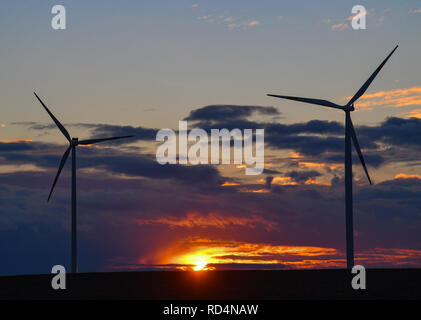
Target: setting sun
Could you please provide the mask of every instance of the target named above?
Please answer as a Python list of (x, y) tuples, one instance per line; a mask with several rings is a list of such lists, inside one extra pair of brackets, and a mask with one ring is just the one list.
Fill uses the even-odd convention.
[(196, 260), (192, 263), (196, 265), (193, 268), (194, 271), (198, 271), (207, 270), (206, 266), (208, 262), (203, 256), (198, 256)]
[(205, 248), (201, 246), (197, 248), (192, 248), (190, 252), (184, 252), (172, 258), (170, 263), (175, 263), (185, 265), (189, 267), (180, 269), (184, 270), (202, 271), (205, 270), (214, 270), (214, 267), (208, 265), (219, 261), (214, 257), (219, 255), (223, 252), (223, 248), (217, 248), (211, 247)]

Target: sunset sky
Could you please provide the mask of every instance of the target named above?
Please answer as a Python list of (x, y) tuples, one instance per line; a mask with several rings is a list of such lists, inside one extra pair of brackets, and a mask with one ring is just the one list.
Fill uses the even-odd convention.
[[(354, 151), (354, 210), (356, 262), (369, 267), (421, 267), (421, 1), (277, 1), (273, 0), (151, 1), (38, 1), (21, 0), (0, 2), (0, 66), (0, 275), (13, 274), (49, 273), (54, 264), (70, 264), (70, 160), (64, 169), (51, 201), (45, 202), (67, 142), (31, 92), (36, 91), (72, 135), (81, 138), (134, 135), (134, 139), (78, 148), (78, 239), (80, 271), (162, 270), (324, 268), (345, 266), (344, 157), (344, 115), (342, 111), (266, 97), (267, 93), (312, 97), (345, 104), (395, 46), (399, 47), (362, 98), (356, 104), (352, 117), (374, 184), (369, 186)], [(156, 160), (156, 132), (162, 128), (178, 129), (178, 120), (187, 120), (190, 128), (265, 129), (265, 172), (256, 176), (246, 176), (242, 165), (159, 165)], [(350, 9), (357, 4), (365, 5), (367, 12), (367, 30), (352, 30)], [(51, 7), (55, 4), (64, 4), (67, 14), (67, 30), (51, 29)]]

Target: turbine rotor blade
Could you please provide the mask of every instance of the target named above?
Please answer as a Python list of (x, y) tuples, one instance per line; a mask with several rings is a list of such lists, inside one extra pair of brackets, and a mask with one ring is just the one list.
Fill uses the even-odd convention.
[(348, 103), (347, 105), (351, 105), (359, 98), (363, 95), (370, 85), (382, 68), (386, 63), (388, 60), (398, 47), (398, 44), (392, 51), (379, 66), (373, 73), (369, 78), (364, 84), (352, 98)]
[(45, 109), (55, 123), (59, 129), (67, 139), (70, 143), (71, 139), (71, 138), (68, 132), (64, 127), (58, 120), (51, 112), (39, 97), (34, 91), (34, 94), (39, 101)]
[(352, 123), (352, 121), (350, 118), (350, 130), (351, 135), (354, 145), (359, 157), (361, 163), (363, 167), (367, 177), (370, 184), (371, 186), (372, 184), (372, 182), (369, 175), (360, 147), (356, 134), (355, 130)]
[(55, 178), (51, 189), (48, 197), (47, 202), (50, 200), (51, 196), (56, 184), (62, 170), (68, 157), (71, 147), (72, 146), (69, 146), (63, 155), (61, 159), (61, 160), (58, 171)]
[(316, 99), (298, 97), (290, 96), (267, 94), (267, 96), (268, 96), (285, 99), (296, 101), (313, 104), (339, 109), (344, 110), (344, 107), (331, 102), (326, 100)]
[(88, 145), (97, 143), (107, 141), (120, 139), (133, 137), (133, 135), (128, 135), (130, 136), (122, 136), (106, 138), (98, 139), (94, 139), (80, 140), (78, 143), (78, 145)]

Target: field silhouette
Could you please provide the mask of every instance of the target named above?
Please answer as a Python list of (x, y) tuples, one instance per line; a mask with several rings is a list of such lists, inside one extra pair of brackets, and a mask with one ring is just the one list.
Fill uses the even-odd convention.
[(67, 274), (66, 281), (67, 290), (53, 290), (50, 285), (54, 274), (38, 275), (12, 276), (0, 277), (0, 299), (130, 299), (153, 300), (267, 300), (290, 299), (421, 299), (421, 269), (366, 269), (366, 290), (353, 290), (351, 286), (351, 280), (353, 276), (350, 271), (343, 269), (327, 270), (278, 270), (204, 271), (197, 272), (189, 271), (151, 271), (129, 272)]

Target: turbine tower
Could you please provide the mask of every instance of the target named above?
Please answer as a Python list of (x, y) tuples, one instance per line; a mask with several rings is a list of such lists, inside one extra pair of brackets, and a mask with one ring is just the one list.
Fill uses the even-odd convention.
[(76, 202), (76, 147), (79, 145), (89, 145), (101, 142), (132, 137), (134, 136), (124, 136), (105, 138), (98, 139), (78, 140), (78, 138), (72, 138), (65, 128), (50, 111), (44, 103), (34, 91), (36, 97), (62, 133), (69, 142), (69, 146), (62, 156), (57, 174), (56, 175), (48, 197), (47, 202), (49, 201), (63, 167), (65, 164), (71, 150), (72, 152), (72, 186), (71, 197), (72, 201), (71, 206), (72, 210), (71, 227), (71, 273), (77, 273), (77, 237)]
[(291, 100), (334, 108), (343, 110), (345, 113), (345, 196), (346, 230), (347, 269), (351, 269), (354, 265), (354, 255), (353, 232), (353, 211), (352, 188), (352, 168), (351, 139), (353, 143), (370, 184), (372, 184), (359, 144), (351, 119), (350, 112), (355, 110), (354, 104), (365, 92), (390, 57), (398, 47), (397, 45), (373, 73), (346, 105), (341, 106), (326, 100), (304, 98), (298, 97), (278, 95), (268, 94), (268, 96)]

